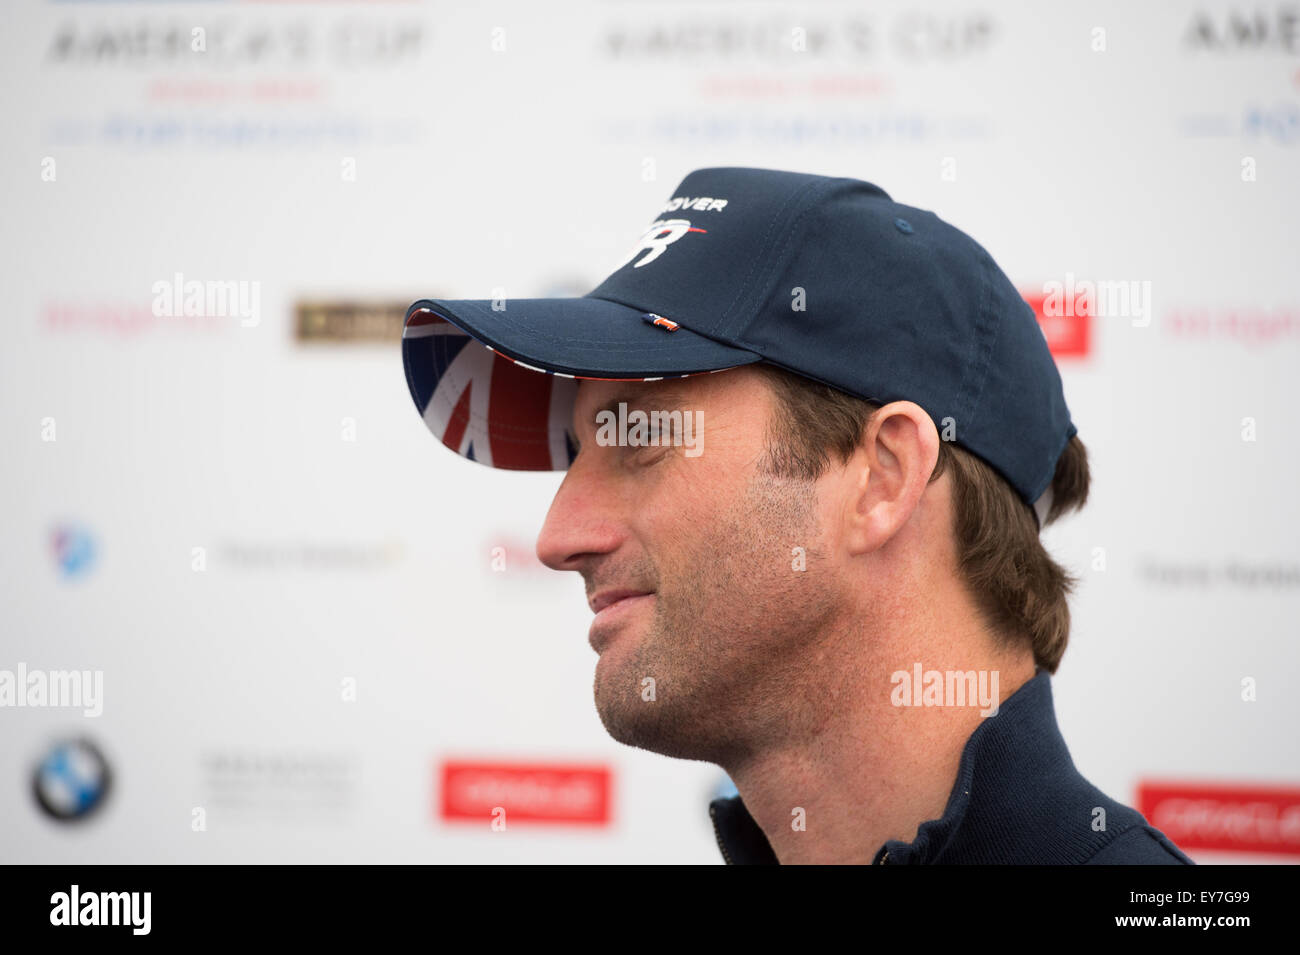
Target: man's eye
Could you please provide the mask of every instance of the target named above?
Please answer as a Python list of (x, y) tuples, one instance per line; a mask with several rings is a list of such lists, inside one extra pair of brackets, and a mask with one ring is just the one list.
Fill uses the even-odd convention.
[(631, 447), (627, 449), (638, 463), (643, 464), (653, 463), (667, 455), (672, 450), (671, 446), (664, 445), (647, 444), (639, 447)]

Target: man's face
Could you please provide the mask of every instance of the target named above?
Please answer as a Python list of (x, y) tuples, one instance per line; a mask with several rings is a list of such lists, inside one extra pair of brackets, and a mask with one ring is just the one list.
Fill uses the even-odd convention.
[[(784, 730), (801, 705), (791, 690), (814, 663), (816, 648), (842, 598), (821, 559), (833, 548), (823, 537), (816, 483), (773, 477), (762, 468), (773, 397), (765, 380), (750, 368), (654, 383), (582, 381), (573, 414), (580, 452), (555, 497), (537, 544), (538, 556), (551, 568), (580, 572), (595, 616), (588, 638), (599, 654), (594, 687), (597, 710), (609, 734), (622, 742), (672, 756), (720, 762), (737, 758)], [(598, 424), (618, 415), (620, 401), (628, 410), (690, 412), (703, 440), (696, 446), (617, 446), (598, 441)]]

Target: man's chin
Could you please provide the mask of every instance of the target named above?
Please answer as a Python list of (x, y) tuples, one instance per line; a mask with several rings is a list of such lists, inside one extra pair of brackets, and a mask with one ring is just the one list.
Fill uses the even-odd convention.
[(604, 657), (597, 667), (594, 691), (596, 709), (608, 736), (623, 744), (673, 758), (709, 760), (712, 748), (701, 734), (706, 729), (695, 720), (683, 719), (682, 701), (678, 700), (674, 707), (660, 697), (654, 685), (643, 682), (647, 677), (610, 667), (602, 668)]
[(626, 706), (615, 709), (608, 709), (598, 705), (598, 711), (602, 722), (609, 736), (619, 743), (667, 757), (686, 759), (708, 759), (700, 747), (672, 732), (667, 731), (662, 722), (649, 714), (629, 711)]

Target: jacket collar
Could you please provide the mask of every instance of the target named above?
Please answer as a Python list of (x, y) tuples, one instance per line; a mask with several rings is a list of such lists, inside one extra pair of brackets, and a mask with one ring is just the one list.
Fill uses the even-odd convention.
[[(1043, 844), (1035, 845), (1039, 861), (1075, 862), (1087, 850), (1076, 826), (1062, 827), (1049, 817), (1061, 801), (1044, 792), (1045, 781), (1086, 783), (1074, 768), (1055, 717), (1049, 672), (1041, 669), (1004, 702), (996, 715), (986, 718), (969, 737), (962, 754), (955, 784), (941, 818), (922, 823), (913, 842), (889, 840), (877, 850), (872, 864), (912, 864), (1014, 861), (1017, 847), (1005, 843), (1006, 820), (1032, 821), (1058, 831), (1053, 837), (1062, 841), (1048, 851), (1058, 859), (1042, 860)], [(710, 808), (719, 847), (727, 864), (775, 864), (779, 863), (763, 831), (752, 818), (740, 796), (712, 800)]]

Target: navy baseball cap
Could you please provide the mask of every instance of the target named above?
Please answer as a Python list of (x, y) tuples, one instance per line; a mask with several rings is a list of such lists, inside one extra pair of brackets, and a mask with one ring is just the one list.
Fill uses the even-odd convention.
[(752, 168), (708, 168), (691, 172), (669, 196), (633, 248), (609, 277), (584, 297), (483, 300), (420, 299), (407, 309), (402, 346), (407, 386), (426, 424), (447, 446), (474, 461), (506, 469), (565, 470), (575, 456), (570, 419), (578, 379), (656, 380), (712, 372), (764, 361), (870, 401), (910, 400), (924, 408), (942, 433), (998, 470), (1042, 521), (1058, 457), (1075, 432), (1054, 361), (1032, 310), (986, 251), (971, 238), (930, 212), (893, 202), (885, 191), (867, 181)]

